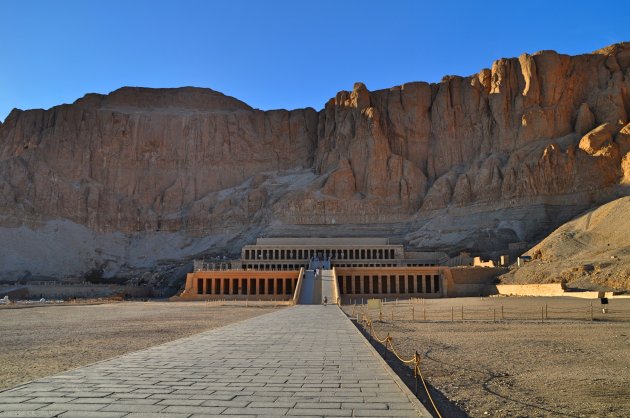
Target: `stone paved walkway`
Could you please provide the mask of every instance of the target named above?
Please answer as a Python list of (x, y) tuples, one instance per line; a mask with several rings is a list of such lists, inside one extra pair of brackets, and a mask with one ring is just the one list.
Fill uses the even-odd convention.
[(0, 393), (0, 416), (59, 417), (192, 417), (225, 415), (242, 416), (429, 416), (423, 407), (336, 306), (296, 306), (151, 348), (29, 383)]

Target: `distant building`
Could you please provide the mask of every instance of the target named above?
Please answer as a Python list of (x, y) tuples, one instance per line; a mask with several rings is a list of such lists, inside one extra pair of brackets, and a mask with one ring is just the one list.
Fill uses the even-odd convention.
[(188, 274), (185, 290), (180, 297), (188, 299), (217, 299), (229, 297), (235, 299), (292, 299), (302, 274), (308, 269), (325, 268), (333, 270), (339, 293), (343, 297), (353, 296), (394, 297), (439, 297), (448, 295), (445, 283), (450, 268), (439, 265), (450, 260), (444, 252), (405, 252), (403, 245), (391, 244), (387, 238), (258, 238), (256, 244), (243, 246), (240, 260), (223, 260), (212, 262), (195, 261), (193, 273)]

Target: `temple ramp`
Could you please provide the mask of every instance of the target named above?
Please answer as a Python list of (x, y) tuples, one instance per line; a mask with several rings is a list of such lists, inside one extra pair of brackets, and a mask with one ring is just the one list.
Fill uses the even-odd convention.
[(303, 277), (299, 295), (298, 300), (298, 304), (317, 304), (321, 303), (321, 280), (318, 280), (314, 270), (306, 270)]

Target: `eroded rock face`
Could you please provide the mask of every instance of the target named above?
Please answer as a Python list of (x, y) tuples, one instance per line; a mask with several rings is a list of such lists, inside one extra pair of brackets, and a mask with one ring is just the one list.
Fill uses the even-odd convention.
[[(629, 182), (630, 44), (624, 42), (589, 54), (571, 57), (550, 51), (495, 61), (490, 68), (468, 77), (449, 76), (435, 84), (416, 82), (373, 92), (361, 83), (339, 93), (318, 112), (312, 109), (259, 111), (235, 99), (204, 88), (160, 89), (122, 88), (106, 96), (90, 94), (72, 104), (45, 110), (13, 111), (0, 126), (0, 225), (9, 228), (25, 225), (34, 230), (47, 221), (64, 219), (101, 233), (119, 232), (132, 237), (148, 232), (179, 232), (192, 237), (221, 235), (225, 248), (236, 250), (246, 234), (263, 233), (270, 226), (310, 225), (308, 235), (317, 234), (317, 225), (337, 225), (386, 224), (408, 225), (391, 233), (401, 239), (422, 220), (441, 210), (481, 205), (488, 209), (521, 206), (569, 197), (566, 204), (582, 208), (618, 193), (616, 186)], [(479, 226), (470, 224), (471, 236), (479, 236)], [(519, 235), (536, 236), (534, 226)], [(413, 245), (432, 247), (431, 240)], [(545, 229), (559, 225), (551, 219)]]

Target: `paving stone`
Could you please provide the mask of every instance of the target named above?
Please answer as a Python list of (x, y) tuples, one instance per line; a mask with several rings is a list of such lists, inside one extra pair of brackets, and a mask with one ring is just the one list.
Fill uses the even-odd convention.
[(11, 403), (15, 404), (16, 403), (21, 403), (35, 398), (31, 397), (25, 397), (11, 396), (8, 396), (4, 397), (0, 397), (0, 404), (7, 404)]
[[(44, 407), (50, 404), (42, 403), (37, 404), (35, 403), (28, 403), (12, 403), (0, 404), (0, 412), (11, 411), (34, 411)], [(61, 408), (57, 408), (57, 410), (65, 410), (67, 409)]]
[(196, 406), (201, 405), (204, 401), (200, 399), (195, 400), (191, 399), (165, 399), (157, 403), (159, 405), (166, 405), (187, 406)]
[(218, 415), (222, 413), (226, 408), (222, 407), (213, 407), (191, 406), (169, 406), (161, 412), (170, 413), (176, 413), (197, 414), (214, 415)]
[(352, 416), (353, 410), (331, 409), (326, 409), (324, 412), (320, 409), (289, 409), (286, 415), (291, 416), (323, 416), (327, 417), (336, 416)]
[(258, 408), (249, 407), (245, 408), (228, 408), (223, 411), (221, 415), (257, 415), (280, 416), (284, 415), (290, 410), (287, 408)]
[(319, 416), (409, 416), (429, 416), (425, 409), (402, 384), (376, 352), (336, 306), (296, 306), (99, 363), (35, 381), (0, 393), (0, 417), (30, 413), (40, 416), (120, 417), (137, 418), (153, 416), (178, 418), (191, 415), (274, 416), (282, 415)]
[(341, 407), (341, 403), (337, 402), (315, 402), (311, 403), (301, 402), (297, 402), (295, 408), (306, 409), (318, 409), (316, 408), (325, 409), (340, 409)]
[[(187, 418), (191, 416), (190, 414), (168, 413), (161, 412), (157, 417), (160, 418)], [(155, 413), (131, 413), (123, 417), (125, 418), (157, 418)], [(199, 415), (207, 418), (207, 415)]]
[(76, 411), (97, 411), (105, 407), (105, 404), (90, 404), (68, 403), (59, 404), (57, 403), (53, 403), (48, 405), (41, 410), (49, 409), (53, 410)]
[(0, 417), (5, 418), (3, 417), (18, 418), (22, 417), (39, 418), (51, 418), (56, 417), (65, 411), (11, 411), (9, 412), (0, 412)]
[(296, 403), (295, 401), (275, 401), (273, 402), (253, 402), (249, 403), (248, 407), (255, 408), (291, 408), (295, 407)]
[(110, 404), (99, 411), (114, 412), (122, 412), (133, 413), (131, 412), (140, 413), (155, 413), (163, 410), (167, 407), (164, 405), (147, 405), (127, 404), (123, 404), (118, 403), (114, 404)]
[(80, 399), (81, 398), (65, 397), (38, 397), (27, 401), (27, 403), (63, 403), (70, 402), (76, 399)]
[(61, 418), (121, 418), (128, 414), (125, 412), (106, 412), (84, 411), (69, 411), (58, 416)]

